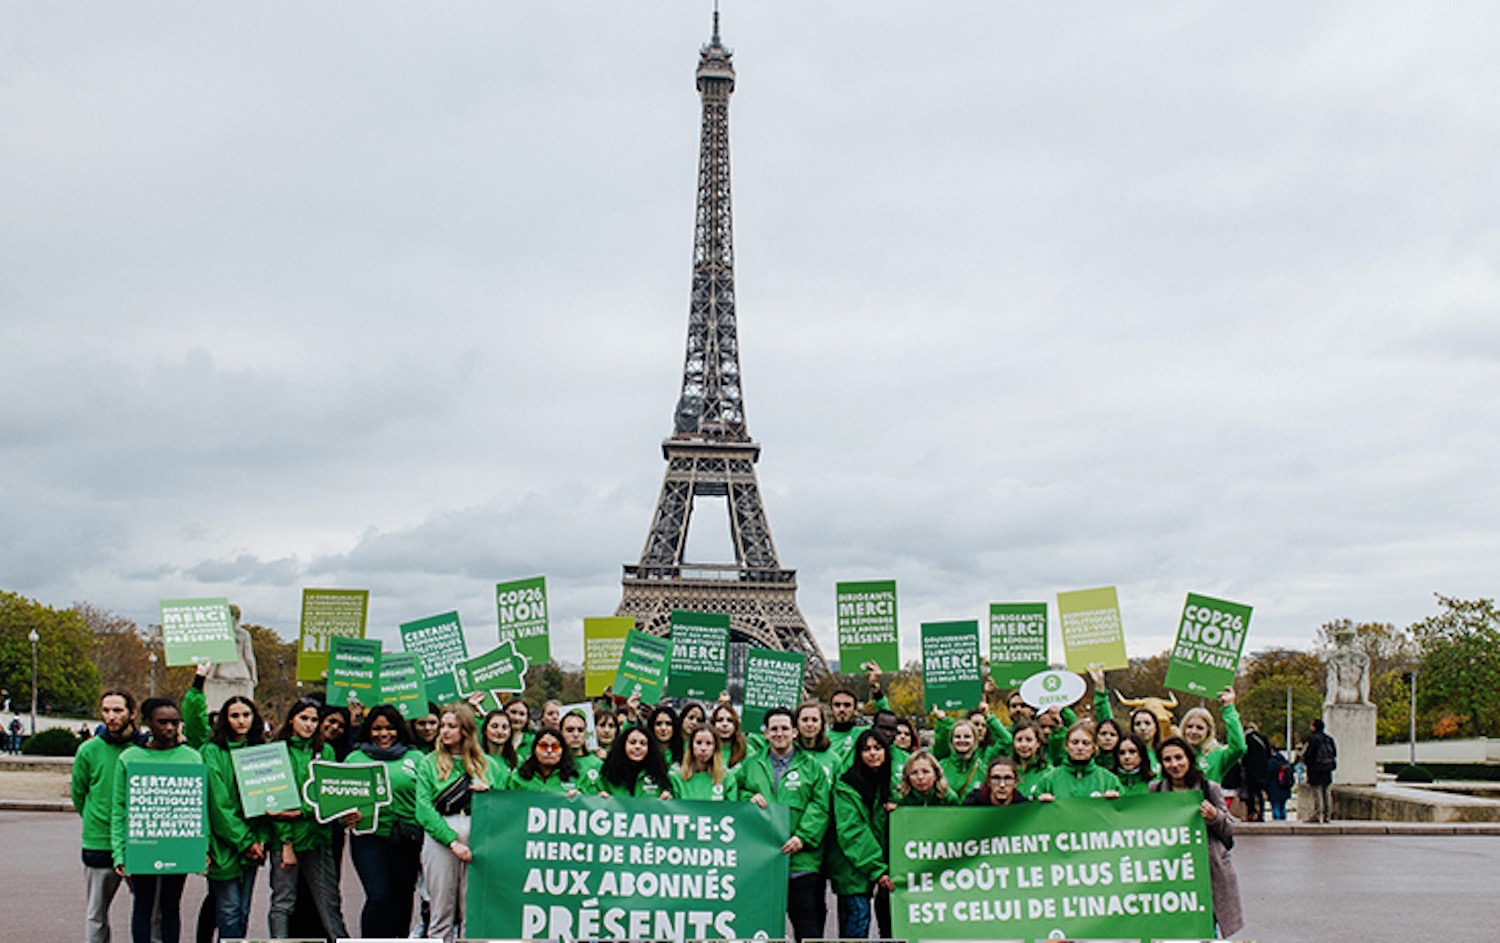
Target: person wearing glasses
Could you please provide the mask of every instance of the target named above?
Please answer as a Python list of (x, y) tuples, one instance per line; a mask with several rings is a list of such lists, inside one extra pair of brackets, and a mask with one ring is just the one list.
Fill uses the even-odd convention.
[(983, 783), (971, 791), (962, 804), (968, 806), (1005, 806), (1028, 802), (1027, 798), (1018, 788), (1019, 774), (1016, 762), (1008, 757), (1000, 757), (990, 761)]
[(534, 735), (531, 755), (510, 774), (502, 787), (512, 790), (564, 795), (570, 798), (578, 794), (578, 772), (575, 765), (576, 760), (566, 748), (559, 732), (551, 728), (544, 728)]

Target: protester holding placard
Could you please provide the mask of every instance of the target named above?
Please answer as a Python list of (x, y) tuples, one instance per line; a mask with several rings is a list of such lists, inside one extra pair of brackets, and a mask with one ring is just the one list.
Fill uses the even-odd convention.
[(959, 804), (959, 796), (951, 786), (937, 760), (927, 751), (917, 751), (906, 760), (898, 788), (896, 801), (899, 806), (953, 806)]
[(669, 772), (670, 791), (673, 798), (680, 799), (719, 801), (739, 799), (734, 775), (724, 767), (713, 730), (703, 727), (692, 733), (688, 751), (680, 767)]
[(630, 727), (615, 741), (601, 768), (599, 786), (602, 795), (669, 798), (669, 767), (656, 742), (640, 727)]
[(109, 909), (121, 880), (115, 869), (112, 852), (111, 825), (115, 768), (121, 754), (140, 740), (135, 720), (135, 699), (124, 690), (112, 689), (104, 692), (99, 703), (102, 732), (79, 747), (73, 761), (70, 787), (72, 803), (82, 820), (81, 844), (85, 878), (85, 943), (109, 943)]
[(246, 818), (236, 775), (233, 754), (239, 750), (265, 743), (264, 722), (252, 700), (235, 694), (226, 700), (218, 711), (209, 742), (201, 748), (201, 755), (208, 772), (208, 806), (210, 826), (208, 880), (218, 934), (223, 939), (246, 937), (257, 868), (267, 860), (267, 847), (274, 847), (274, 828), (265, 817)]
[(1071, 725), (1067, 732), (1065, 742), (1067, 756), (1064, 762), (1054, 766), (1043, 775), (1035, 786), (1037, 798), (1041, 801), (1051, 801), (1055, 798), (1117, 798), (1121, 793), (1121, 782), (1115, 774), (1100, 767), (1095, 761), (1097, 746), (1092, 721), (1082, 720)]
[[(299, 788), (300, 809), (275, 818), (276, 849), (271, 852), (271, 903), (268, 918), (272, 938), (285, 938), (291, 936), (291, 917), (304, 886), (308, 889), (326, 934), (331, 937), (347, 936), (342, 916), (338, 869), (332, 847), (332, 826), (317, 822), (315, 808)], [(335, 761), (334, 752), (322, 742), (321, 704), (313, 698), (303, 697), (294, 702), (276, 737), (287, 743), (295, 781), (300, 784), (309, 781), (312, 760)]]
[(1226, 773), (1242, 759), (1247, 749), (1244, 730), (1235, 704), (1236, 696), (1232, 687), (1226, 687), (1219, 696), (1224, 723), (1227, 743), (1222, 744), (1217, 740), (1214, 719), (1207, 709), (1195, 706), (1184, 714), (1181, 723), (1181, 736), (1195, 751), (1199, 767), (1207, 778), (1216, 783), (1222, 783)]
[(562, 717), (560, 730), (567, 755), (571, 758), (575, 770), (579, 790), (589, 794), (597, 794), (602, 760), (588, 750), (588, 721), (582, 709), (574, 708)]
[(381, 763), (386, 767), (391, 803), (378, 811), (378, 825), (374, 833), (350, 835), (350, 855), (366, 897), (360, 920), (360, 935), (372, 938), (401, 938), (410, 928), (413, 896), (419, 872), (423, 832), (416, 822), (415, 806), (417, 769), (422, 753), (414, 748), (412, 736), (397, 707), (381, 703), (366, 714), (355, 740), (360, 744), (344, 759), (349, 764)]
[(1234, 837), (1234, 821), (1228, 811), (1218, 784), (1205, 777), (1189, 743), (1181, 737), (1170, 737), (1157, 750), (1163, 778), (1152, 783), (1149, 792), (1199, 790), (1203, 796), (1199, 807), (1207, 829), (1209, 866), (1214, 916), (1217, 924), (1217, 936), (1226, 937), (1237, 932), (1243, 925), (1242, 912), (1236, 873), (1231, 854)]
[(514, 770), (519, 764), (519, 758), (515, 751), (510, 718), (504, 709), (496, 708), (484, 715), (483, 728), (483, 748), (484, 752), (500, 761), (505, 767), (507, 772)]
[(714, 730), (725, 766), (730, 769), (737, 767), (746, 760), (749, 753), (749, 743), (741, 729), (739, 717), (735, 710), (726, 700), (716, 705), (710, 715), (710, 726)]
[(867, 729), (854, 740), (854, 763), (833, 785), (831, 805), (836, 839), (828, 844), (827, 867), (838, 902), (839, 936), (844, 939), (861, 939), (868, 935), (872, 913), (872, 896), (878, 888), (888, 893), (893, 887), (889, 874), (889, 806), (892, 802), (890, 754), (882, 735)]
[(1154, 772), (1149, 761), (1149, 747), (1138, 735), (1131, 733), (1122, 737), (1116, 751), (1116, 765), (1114, 771), (1121, 784), (1121, 796), (1129, 796), (1143, 794), (1148, 791), (1154, 777)]

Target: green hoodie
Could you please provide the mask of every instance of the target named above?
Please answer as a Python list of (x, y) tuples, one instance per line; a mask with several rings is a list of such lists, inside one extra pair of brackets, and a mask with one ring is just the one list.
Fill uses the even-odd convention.
[(1199, 756), (1198, 764), (1205, 777), (1216, 783), (1221, 783), (1227, 772), (1241, 760), (1247, 751), (1244, 729), (1236, 706), (1232, 704), (1224, 704), (1221, 711), (1225, 729), (1226, 744)]
[[(454, 758), (447, 776), (440, 776), (437, 767), (438, 753), (423, 754), (417, 765), (415, 814), (417, 823), (436, 841), (446, 847), (456, 839), (457, 834), (438, 812), (433, 804), (435, 798), (467, 772), (460, 759)], [(502, 763), (494, 756), (486, 755), (486, 782), (493, 788), (504, 788), (509, 774)]]
[(675, 799), (710, 801), (738, 800), (737, 771), (727, 771), (721, 783), (714, 784), (709, 773), (700, 771), (685, 780), (680, 770), (674, 769), (669, 774), (671, 796)]
[(1121, 792), (1121, 783), (1116, 775), (1100, 767), (1092, 758), (1081, 763), (1070, 758), (1052, 768), (1042, 776), (1036, 786), (1036, 795), (1049, 794), (1059, 799), (1098, 797), (1109, 791)]
[(411, 746), (398, 758), (382, 760), (365, 751), (374, 748), (367, 744), (363, 744), (346, 756), (344, 763), (354, 764), (380, 762), (386, 767), (391, 790), (391, 804), (381, 809), (378, 816), (378, 828), (373, 834), (381, 838), (390, 837), (394, 821), (415, 823), (415, 801), (417, 766), (426, 754)]
[(759, 793), (767, 802), (788, 806), (790, 813), (791, 835), (802, 840), (803, 848), (791, 856), (789, 867), (791, 873), (819, 872), (824, 859), (823, 840), (830, 823), (830, 790), (828, 774), (818, 761), (807, 754), (794, 752), (791, 764), (778, 785), (774, 785), (774, 775), (769, 753), (760, 753), (747, 759), (738, 769), (736, 780), (739, 799), (748, 801)]
[(892, 796), (899, 806), (906, 807), (939, 807), (956, 806), (960, 804), (959, 796), (951, 787), (939, 795), (935, 789), (925, 794), (913, 791), (902, 794), (898, 792), (893, 792)]
[(129, 739), (116, 741), (104, 736), (93, 737), (80, 746), (74, 758), (71, 775), (71, 799), (82, 820), (82, 849), (107, 852), (112, 849), (111, 831), (112, 803), (115, 767), (121, 754), (134, 743), (133, 736), (138, 728), (129, 727)]
[(1038, 792), (1037, 787), (1050, 769), (1052, 765), (1045, 756), (1040, 753), (1028, 761), (1016, 760), (1018, 776), (1017, 792), (1029, 799), (1034, 799)]
[[(987, 767), (989, 761), (996, 757), (1009, 755), (1013, 738), (1011, 730), (1003, 725), (998, 717), (987, 713), (985, 722), (988, 738), (979, 751)], [(952, 754), (951, 735), (957, 724), (956, 720), (945, 715), (935, 723), (933, 754), (940, 761)]]
[(111, 792), (111, 846), (114, 862), (117, 867), (124, 865), (127, 826), (126, 797), (126, 784), (130, 766), (136, 763), (163, 763), (193, 765), (201, 765), (203, 761), (199, 753), (189, 746), (179, 745), (166, 750), (155, 750), (133, 745), (121, 752), (115, 765), (113, 786)]
[(230, 741), (224, 748), (213, 742), (206, 743), (200, 750), (207, 772), (209, 822), (210, 826), (208, 879), (218, 881), (234, 881), (257, 866), (243, 857), (253, 844), (270, 844), (275, 836), (269, 820), (259, 817), (252, 821), (244, 816), (233, 763), (233, 753), (246, 746), (246, 740)]
[[(315, 758), (312, 751), (312, 741), (293, 735), (286, 740), (301, 812), (300, 817), (291, 819), (273, 819), (277, 846), (291, 845), (294, 851), (306, 851), (330, 846), (332, 839), (332, 825), (317, 822), (314, 807), (305, 800), (302, 787), (311, 778), (310, 765), (314, 758), (333, 763), (335, 757), (331, 747), (325, 743)], [(273, 855), (272, 861), (279, 859)]]
[(1151, 780), (1145, 776), (1146, 767), (1144, 763), (1143, 766), (1134, 771), (1115, 770), (1115, 774), (1121, 783), (1121, 796), (1132, 796), (1145, 794), (1148, 792)]
[(841, 778), (834, 785), (832, 793), (832, 808), (836, 840), (830, 842), (826, 858), (827, 870), (836, 895), (867, 895), (881, 876), (889, 873), (889, 813), (882, 802), (869, 807), (853, 786)]

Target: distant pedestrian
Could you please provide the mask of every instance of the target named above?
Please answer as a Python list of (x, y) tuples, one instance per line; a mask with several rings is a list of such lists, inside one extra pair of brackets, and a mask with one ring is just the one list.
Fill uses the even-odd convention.
[(1291, 795), (1295, 779), (1295, 771), (1282, 752), (1273, 745), (1270, 750), (1267, 766), (1268, 772), (1264, 790), (1266, 800), (1271, 810), (1272, 820), (1283, 822), (1286, 818), (1286, 804)]
[(1253, 724), (1246, 724), (1246, 753), (1242, 761), (1243, 774), (1241, 796), (1246, 808), (1249, 821), (1264, 821), (1264, 800), (1269, 772), (1268, 763), (1272, 747), (1265, 735)]
[(1336, 744), (1333, 738), (1324, 731), (1324, 723), (1320, 718), (1311, 722), (1311, 732), (1306, 741), (1303, 753), (1303, 761), (1307, 771), (1307, 784), (1312, 789), (1313, 807), (1311, 822), (1327, 823), (1331, 820), (1330, 787), (1337, 760)]
[(14, 755), (19, 755), (21, 751), (24, 727), (20, 716), (16, 715), (12, 720), (9, 726), (9, 752)]

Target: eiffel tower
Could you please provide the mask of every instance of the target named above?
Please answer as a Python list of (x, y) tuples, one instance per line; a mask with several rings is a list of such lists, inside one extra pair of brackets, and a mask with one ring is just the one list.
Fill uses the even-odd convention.
[[(717, 9), (710, 42), (701, 48), (696, 77), (702, 112), (691, 297), (684, 376), (672, 434), (661, 446), (667, 467), (659, 499), (638, 565), (624, 565), (622, 600), (615, 615), (633, 617), (642, 630), (665, 636), (672, 609), (728, 614), (731, 618), (731, 678), (749, 646), (801, 652), (807, 656), (809, 684), (828, 673), (827, 663), (796, 602), (796, 570), (781, 568), (767, 522), (754, 469), (761, 447), (748, 436), (743, 408), (735, 310), (727, 105), (736, 80), (729, 50), (721, 43)], [(726, 497), (735, 559), (732, 564), (685, 563), (684, 552), (696, 497)]]

